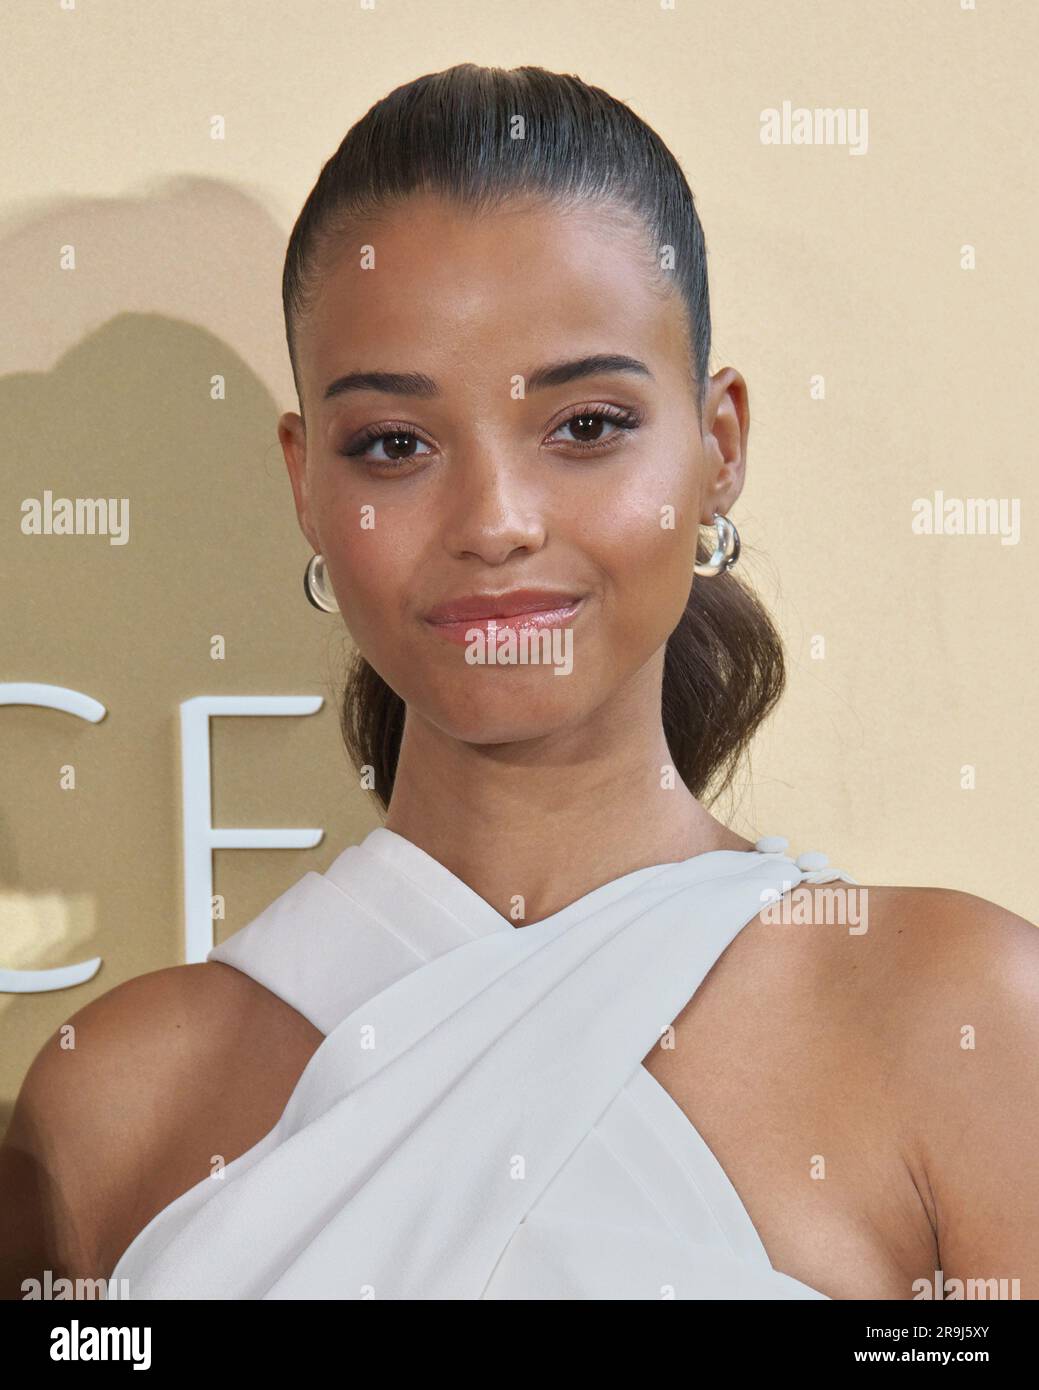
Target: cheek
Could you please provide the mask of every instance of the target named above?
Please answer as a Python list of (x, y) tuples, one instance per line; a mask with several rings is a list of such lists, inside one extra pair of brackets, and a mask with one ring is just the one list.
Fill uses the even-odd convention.
[(603, 578), (610, 618), (626, 640), (663, 642), (678, 623), (690, 595), (698, 531), (698, 500), (694, 469), (686, 467), (680, 471), (668, 468), (650, 480), (643, 473), (631, 487), (600, 496), (594, 511), (573, 539), (593, 559)]
[(375, 530), (364, 530), (356, 520), (349, 530), (343, 526), (322, 537), (325, 558), (344, 622), (357, 646), (367, 655), (392, 642), (401, 622), (401, 596), (407, 591), (410, 569), (404, 549), (389, 530), (379, 531), (377, 517)]
[(673, 528), (661, 525), (658, 518), (652, 517), (629, 527), (622, 543), (606, 561), (615, 610), (616, 635), (620, 641), (645, 655), (665, 642), (678, 623), (686, 606), (693, 578), (695, 535), (676, 520)]

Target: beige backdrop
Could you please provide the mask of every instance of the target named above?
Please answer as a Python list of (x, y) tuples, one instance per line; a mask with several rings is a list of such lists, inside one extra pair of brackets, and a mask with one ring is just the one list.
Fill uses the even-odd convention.
[[(228, 903), (222, 938), (378, 822), (341, 749), (334, 699), (345, 655), (341, 627), (306, 604), (299, 585), (308, 550), (297, 529), (274, 423), (295, 404), (279, 306), (286, 235), (321, 166), (354, 120), (393, 85), (462, 60), (571, 70), (630, 102), (673, 147), (696, 194), (710, 249), (716, 367), (732, 362), (750, 381), (753, 423), (747, 488), (734, 513), (746, 545), (744, 565), (778, 615), (789, 645), (790, 692), (755, 746), (750, 780), (716, 808), (743, 834), (786, 833), (795, 852), (818, 848), (864, 883), (941, 884), (981, 895), (1039, 921), (1033, 849), (1036, 763), (1035, 450), (1030, 434), (1036, 313), (1033, 85), (1039, 6), (1024, 0), (808, 0), (660, 0), (379, 1), (371, 8), (339, 0), (50, 1), (5, 11), (0, 290), (9, 330), (0, 337), (0, 407), (5, 433), (0, 499), (4, 612), (0, 680), (71, 685), (108, 706), (98, 726), (50, 710), (0, 708), (0, 968), (41, 969), (100, 955), (105, 964), (87, 985), (41, 995), (0, 995), (0, 1126), (32, 1056), (61, 1020), (123, 979), (183, 960), (178, 702), (197, 694), (324, 694), (326, 707), (314, 717), (214, 720), (214, 823), (326, 827), (318, 849), (218, 852), (215, 884)], [(131, 541), (20, 534), (21, 501), (53, 495), (131, 497)], [(783, 105), (869, 109), (869, 149), (761, 144), (760, 113)], [(1020, 500), (1020, 538), (912, 534), (912, 502), (935, 494)], [(227, 400), (210, 400), (212, 375), (226, 376)], [(59, 768), (75, 766), (76, 790), (59, 788)], [(212, 635), (226, 638), (226, 660), (210, 659)], [(226, 139), (210, 138), (212, 116), (225, 117)], [(64, 246), (75, 247), (75, 270), (59, 268)]]

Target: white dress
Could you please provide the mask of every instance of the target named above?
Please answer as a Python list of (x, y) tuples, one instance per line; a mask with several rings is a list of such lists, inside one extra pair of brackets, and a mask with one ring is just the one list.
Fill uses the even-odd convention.
[(774, 1268), (737, 1192), (702, 1137), (641, 1062), (739, 931), (772, 899), (803, 882), (856, 881), (817, 855), (791, 859), (783, 839), (760, 840), (754, 851), (719, 850), (626, 873), (538, 923), (516, 928), (438, 861), (396, 833), (380, 827), (339, 855), (324, 875), (311, 872), (206, 957), (243, 970), (325, 1033), (274, 1128), (215, 1177), (205, 1177), (155, 1216), (124, 1251), (112, 1273), (135, 1299), (796, 1299), (828, 1297)]

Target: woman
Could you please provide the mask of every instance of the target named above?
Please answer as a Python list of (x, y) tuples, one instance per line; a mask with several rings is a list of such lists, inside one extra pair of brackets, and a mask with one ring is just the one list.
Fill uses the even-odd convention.
[(386, 824), (301, 881), (199, 964), (160, 971), (118, 987), (77, 1014), (75, 1051), (48, 1042), (28, 1075), (5, 1151), (5, 1183), (20, 1214), (8, 1282), (42, 1267), (128, 1281), (130, 1298), (940, 1298), (952, 1279), (1017, 1279), (1022, 1297), (1039, 1297), (1036, 1079), (1039, 939), (1026, 921), (972, 895), (930, 888), (863, 887), (820, 854), (790, 854), (784, 838), (742, 839), (707, 812), (783, 688), (782, 650), (772, 622), (738, 578), (739, 536), (730, 518), (743, 486), (749, 416), (746, 383), (731, 367), (708, 375), (711, 334), (704, 239), (689, 187), (662, 141), (622, 103), (571, 76), (462, 66), (399, 87), (356, 124), (322, 172), (292, 232), (284, 273), (285, 322), (300, 408), (278, 424), (300, 525), (314, 553), (304, 580), (311, 603), (342, 616), (360, 654), (344, 704), (343, 732), (360, 773), (386, 812)]

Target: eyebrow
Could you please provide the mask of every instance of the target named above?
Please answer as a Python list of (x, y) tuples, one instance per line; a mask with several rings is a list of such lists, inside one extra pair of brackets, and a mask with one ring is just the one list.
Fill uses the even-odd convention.
[[(527, 390), (535, 391), (565, 384), (584, 377), (613, 373), (629, 373), (652, 378), (652, 373), (643, 361), (623, 354), (596, 354), (549, 364), (533, 370), (526, 379)], [(327, 400), (355, 391), (372, 391), (396, 395), (428, 398), (440, 395), (440, 388), (435, 380), (421, 373), (400, 373), (373, 371), (352, 373), (336, 378), (326, 389), (323, 399)]]

